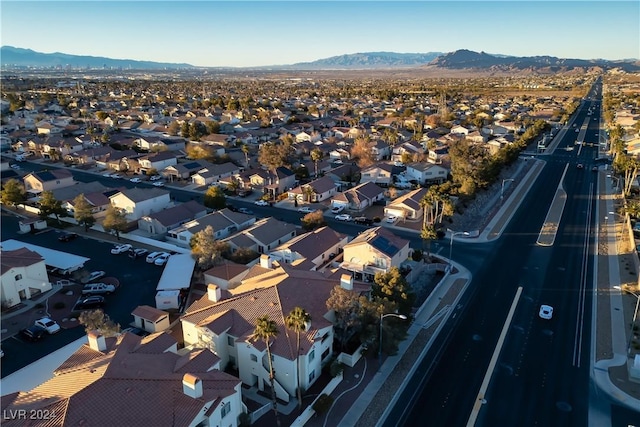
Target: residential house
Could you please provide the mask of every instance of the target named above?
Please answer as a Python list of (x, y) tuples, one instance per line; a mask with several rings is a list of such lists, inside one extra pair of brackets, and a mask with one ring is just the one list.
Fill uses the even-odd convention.
[(159, 188), (142, 188), (136, 187), (121, 190), (109, 197), (112, 205), (126, 212), (126, 217), (129, 222), (136, 221), (143, 217), (163, 210), (171, 206), (170, 192)]
[(359, 182), (360, 176), (360, 167), (355, 163), (345, 163), (332, 168), (325, 172), (325, 176), (330, 176), (339, 187), (341, 189), (351, 187), (355, 183)]
[(75, 183), (72, 173), (65, 169), (54, 169), (52, 170), (48, 170), (36, 172), (32, 172), (26, 175), (23, 179), (26, 192), (38, 195), (43, 191), (50, 191), (74, 185)]
[(385, 163), (378, 163), (373, 165), (362, 170), (360, 176), (360, 184), (370, 182), (383, 186), (387, 186), (393, 182), (392, 174), (393, 166), (389, 164)]
[(135, 140), (135, 144), (140, 148), (144, 150), (151, 150), (155, 148), (162, 151), (164, 150), (171, 151), (184, 151), (186, 147), (186, 140), (182, 138), (167, 138), (163, 137), (149, 136), (145, 135)]
[(428, 190), (427, 188), (419, 188), (403, 195), (388, 203), (384, 208), (384, 216), (394, 216), (398, 218), (415, 220), (421, 218), (424, 213), (421, 203)]
[(406, 166), (406, 175), (409, 181), (415, 180), (422, 185), (427, 184), (442, 183), (448, 178), (449, 170), (439, 165), (428, 163), (421, 163), (412, 163)]
[(294, 187), (296, 182), (295, 173), (288, 168), (284, 167), (279, 167), (274, 170), (276, 171), (257, 170), (249, 176), (250, 184), (252, 188), (262, 189), (263, 193), (268, 194), (273, 198), (275, 198), (279, 195)]
[(288, 199), (296, 199), (300, 202), (320, 202), (328, 199), (334, 196), (338, 191), (338, 185), (334, 182), (332, 178), (328, 176), (324, 176), (311, 182), (288, 191)]
[(269, 254), (270, 257), (281, 264), (288, 264), (305, 259), (307, 269), (312, 270), (319, 270), (342, 251), (342, 247), (349, 241), (349, 236), (341, 234), (326, 226), (310, 232), (302, 234), (275, 248)]
[(255, 222), (252, 226), (224, 240), (229, 243), (233, 252), (240, 248), (247, 248), (255, 251), (261, 254), (266, 254), (283, 243), (295, 237), (297, 228), (295, 225), (280, 221), (272, 217), (268, 217)]
[(241, 172), (241, 168), (231, 162), (227, 162), (222, 164), (212, 164), (203, 169), (199, 170), (196, 174), (192, 175), (191, 179), (193, 183), (202, 186), (220, 182), (225, 179)]
[(177, 160), (176, 153), (171, 151), (161, 151), (163, 152), (153, 153), (138, 158), (138, 162), (140, 166), (141, 171), (146, 174), (147, 171), (154, 169), (157, 171), (160, 171), (170, 166), (177, 164)]
[(52, 286), (48, 278), (44, 258), (38, 253), (26, 248), (22, 248), (14, 250), (4, 250), (0, 251), (0, 260), (1, 270), (0, 281), (1, 295), (0, 299), (3, 309), (15, 306), (21, 303), (21, 301), (30, 299), (36, 295), (51, 290)]
[(203, 274), (205, 283), (215, 285), (224, 290), (232, 289), (238, 286), (247, 275), (252, 268), (244, 265), (234, 263), (226, 260), (223, 264), (215, 266), (207, 270)]
[[(2, 397), (2, 409), (7, 413), (38, 413), (55, 415), (55, 419), (36, 421), (34, 425), (69, 426), (73, 425), (152, 426), (239, 426), (239, 415), (247, 410), (241, 399), (241, 380), (219, 370), (220, 359), (207, 349), (191, 349), (178, 351), (176, 339), (166, 333), (158, 333), (143, 337), (128, 333), (106, 338), (96, 331), (88, 332), (88, 341), (55, 370), (54, 377), (28, 392), (15, 392)], [(3, 419), (3, 426), (11, 427), (24, 426), (24, 418)]]
[(376, 139), (371, 146), (371, 152), (373, 153), (375, 161), (380, 161), (386, 158), (389, 158), (391, 153), (391, 148), (389, 144), (385, 141), (381, 139)]
[(354, 274), (356, 280), (362, 279), (368, 281), (372, 281), (375, 274), (387, 272), (393, 267), (400, 267), (404, 261), (408, 259), (411, 254), (411, 250), (409, 246), (409, 241), (397, 236), (387, 229), (380, 227), (374, 227), (366, 230), (359, 234), (350, 242), (343, 247), (343, 261), (340, 266), (343, 269), (350, 271)]
[(207, 208), (194, 200), (192, 200), (166, 209), (143, 216), (138, 221), (138, 229), (147, 232), (155, 237), (163, 236), (167, 234), (169, 230), (172, 230), (185, 223), (204, 216), (207, 214)]
[(235, 232), (251, 226), (256, 222), (256, 217), (232, 211), (226, 208), (185, 223), (176, 228), (168, 230), (167, 235), (167, 241), (177, 244), (184, 247), (189, 247), (189, 243), (194, 234), (203, 230), (208, 226), (212, 227), (215, 239), (223, 239), (228, 237)]
[(213, 164), (204, 160), (192, 160), (183, 163), (179, 163), (169, 166), (165, 167), (161, 172), (161, 174), (171, 181), (176, 180), (184, 180), (188, 179), (193, 175), (200, 171), (200, 170), (205, 169)]
[(134, 319), (133, 326), (141, 329), (147, 332), (152, 333), (162, 332), (169, 329), (170, 325), (169, 313), (151, 306), (145, 305), (139, 306), (131, 313)]
[(419, 156), (423, 155), (425, 150), (419, 142), (415, 141), (409, 141), (404, 143), (394, 146), (392, 151), (391, 160), (395, 162), (403, 162), (404, 158), (414, 159)]
[[(183, 337), (186, 346), (209, 348), (219, 357), (223, 368), (234, 367), (243, 383), (263, 391), (269, 387), (270, 374), (265, 343), (251, 338), (257, 319), (265, 315), (275, 322), (279, 332), (270, 343), (270, 350), (274, 375), (274, 390), (277, 398), (287, 402), (296, 395), (297, 385), (308, 390), (319, 378), (322, 368), (331, 359), (333, 339), (333, 328), (326, 305), (332, 289), (341, 283), (337, 280), (327, 278), (318, 272), (300, 270), (284, 265), (274, 269), (265, 267), (264, 273), (245, 280), (235, 289), (232, 298), (222, 298), (221, 289), (214, 285), (209, 285), (207, 294), (189, 307), (181, 318)], [(297, 352), (297, 335), (285, 327), (284, 320), (295, 307), (302, 307), (312, 319), (300, 335), (300, 348)]]
[(347, 209), (355, 211), (361, 211), (371, 206), (376, 202), (384, 200), (384, 189), (372, 182), (365, 182), (334, 196), (331, 200), (331, 206), (343, 206)]

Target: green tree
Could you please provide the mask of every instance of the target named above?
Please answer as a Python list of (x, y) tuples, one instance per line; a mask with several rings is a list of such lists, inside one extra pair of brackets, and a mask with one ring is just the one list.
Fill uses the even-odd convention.
[(211, 120), (206, 123), (206, 130), (208, 134), (219, 134), (220, 132), (220, 125), (219, 121)]
[(126, 212), (112, 205), (106, 210), (105, 216), (103, 222), (103, 229), (107, 232), (115, 231), (116, 238), (120, 241), (120, 233), (125, 232), (127, 228), (128, 223), (126, 215)]
[(50, 215), (54, 215), (57, 221), (60, 222), (59, 216), (66, 215), (66, 210), (62, 206), (62, 202), (56, 199), (51, 191), (43, 191), (40, 196), (40, 211), (39, 216), (43, 219), (47, 219)]
[(15, 206), (24, 202), (27, 200), (26, 193), (24, 187), (18, 180), (14, 179), (10, 179), (3, 185), (2, 190), (1, 199), (3, 204), (16, 207)]
[(276, 338), (279, 332), (276, 322), (270, 319), (268, 314), (257, 319), (255, 328), (253, 334), (249, 337), (253, 341), (263, 341), (266, 347), (269, 366), (269, 375), (272, 397), (273, 408), (276, 419), (277, 426), (281, 425), (277, 408), (277, 402), (274, 381), (275, 377), (271, 352), (271, 340)]
[(372, 296), (374, 300), (386, 300), (393, 304), (397, 305), (399, 314), (410, 315), (415, 296), (412, 291), (406, 280), (402, 275), (397, 267), (393, 267), (387, 272), (377, 273), (374, 277), (374, 283), (372, 286)]
[(194, 234), (190, 241), (190, 245), (192, 257), (195, 259), (198, 265), (202, 270), (206, 270), (218, 264), (223, 260), (223, 256), (229, 255), (230, 247), (228, 243), (216, 240), (213, 228), (209, 225), (204, 229)]
[(285, 319), (285, 323), (286, 327), (292, 330), (296, 333), (296, 345), (297, 367), (297, 387), (298, 407), (301, 408), (302, 404), (301, 388), (300, 383), (300, 371), (299, 367), (300, 359), (300, 333), (306, 331), (307, 325), (312, 319), (310, 315), (302, 307), (295, 307)]
[(83, 311), (78, 318), (79, 323), (85, 327), (85, 331), (88, 333), (92, 331), (97, 331), (106, 337), (111, 337), (120, 333), (120, 325), (112, 321), (107, 314), (106, 314), (101, 309), (84, 311)]
[(326, 302), (326, 305), (329, 310), (333, 310), (334, 316), (334, 330), (335, 336), (341, 351), (347, 349), (347, 345), (355, 336), (360, 334), (364, 330), (367, 318), (367, 314), (370, 304), (367, 298), (363, 296), (361, 297), (357, 294), (340, 286), (335, 286), (332, 290), (329, 297)]
[(74, 218), (80, 225), (84, 226), (85, 231), (86, 231), (95, 224), (96, 220), (93, 214), (92, 210), (93, 206), (87, 201), (83, 194), (79, 194), (78, 196), (73, 199), (74, 213)]
[(226, 205), (226, 198), (223, 191), (220, 187), (214, 186), (210, 186), (207, 190), (204, 196), (204, 205), (209, 208), (216, 209), (223, 209)]
[(321, 149), (317, 148), (316, 148), (311, 151), (310, 155), (311, 159), (314, 163), (315, 169), (315, 178), (319, 177), (318, 176), (318, 162), (323, 159), (324, 155), (324, 153)]
[[(422, 228), (420, 237), (424, 241), (422, 242), (427, 244), (427, 257), (430, 257), (431, 242), (437, 238), (437, 233), (435, 227), (431, 224), (423, 224), (423, 228)], [(424, 219), (424, 213), (423, 216)]]

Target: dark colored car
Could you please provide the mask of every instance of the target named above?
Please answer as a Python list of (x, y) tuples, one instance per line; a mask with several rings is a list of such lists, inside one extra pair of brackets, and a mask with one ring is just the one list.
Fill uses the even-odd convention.
[(246, 197), (251, 194), (252, 194), (252, 190), (250, 189), (242, 189), (244, 190), (239, 190), (237, 194), (238, 194), (239, 197)]
[(41, 340), (46, 334), (46, 330), (40, 327), (36, 326), (31, 326), (27, 328), (20, 331), (21, 336), (29, 341), (33, 341), (33, 342)]
[(80, 298), (76, 303), (72, 311), (87, 310), (100, 308), (104, 306), (105, 301), (104, 297), (100, 296), (89, 296), (91, 297)]
[(140, 248), (136, 249), (133, 249), (129, 250), (128, 256), (133, 259), (137, 259), (137, 258), (146, 256), (148, 252), (148, 250)]
[(78, 234), (74, 233), (62, 233), (58, 238), (59, 241), (64, 242), (68, 242), (78, 237)]
[(355, 223), (363, 225), (373, 225), (374, 221), (372, 219), (365, 217), (356, 217), (354, 220)]

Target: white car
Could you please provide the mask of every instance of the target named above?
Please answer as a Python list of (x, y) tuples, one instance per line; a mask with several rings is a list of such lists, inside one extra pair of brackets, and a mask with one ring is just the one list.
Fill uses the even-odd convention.
[(335, 220), (340, 221), (350, 222), (354, 220), (353, 219), (351, 215), (347, 214), (340, 214), (335, 216)]
[(147, 254), (146, 261), (148, 263), (154, 263), (157, 258), (163, 254), (163, 252), (153, 252), (148, 255)]
[(105, 276), (107, 272), (103, 271), (93, 271), (86, 277), (81, 280), (81, 283), (90, 283), (99, 279)]
[(344, 206), (335, 206), (331, 208), (331, 213), (338, 214), (342, 212), (345, 208)]
[(54, 334), (60, 331), (61, 329), (59, 325), (53, 320), (48, 317), (44, 317), (35, 321), (34, 325), (46, 330), (48, 334)]
[(171, 255), (168, 253), (163, 253), (155, 259), (154, 264), (160, 266), (165, 265)]
[(397, 219), (397, 217), (393, 215), (390, 215), (384, 220), (388, 223), (394, 223)]
[(307, 207), (303, 207), (298, 209), (298, 212), (305, 213), (311, 213), (315, 212), (315, 209)]
[(150, 177), (151, 182), (152, 181), (156, 181), (162, 179), (162, 176), (160, 175), (154, 175)]
[(543, 319), (548, 320), (552, 319), (553, 313), (553, 307), (552, 307), (548, 305), (541, 305), (539, 313), (539, 317)]
[(164, 185), (164, 183), (160, 181), (157, 181), (152, 184), (152, 185), (158, 187), (163, 187)]
[(105, 177), (110, 178), (112, 177), (112, 174), (109, 172), (105, 173), (101, 176)]
[(139, 178), (135, 177), (130, 179), (130, 182), (135, 183), (140, 183), (143, 181)]
[(260, 206), (267, 206), (270, 204), (267, 201), (263, 200), (258, 200), (254, 202), (255, 205)]
[(99, 283), (92, 283), (84, 286), (82, 290), (82, 295), (87, 295), (110, 294), (116, 290), (115, 286), (111, 284)]
[(122, 245), (115, 246), (115, 247), (111, 249), (111, 254), (120, 254), (129, 251), (132, 247), (132, 245), (128, 244), (120, 244)]

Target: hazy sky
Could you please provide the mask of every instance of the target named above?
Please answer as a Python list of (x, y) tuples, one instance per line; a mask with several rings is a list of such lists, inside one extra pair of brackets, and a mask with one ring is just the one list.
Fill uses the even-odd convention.
[(447, 52), (462, 49), (518, 56), (550, 55), (563, 58), (612, 59), (640, 58), (640, 5), (639, 1), (445, 1), (206, 1), (55, 1), (1, 0), (1, 44), (30, 49), (44, 53), (61, 52), (70, 54), (190, 64), (198, 66), (253, 66), (289, 64), (310, 61), (349, 53), (383, 51), (407, 53)]

